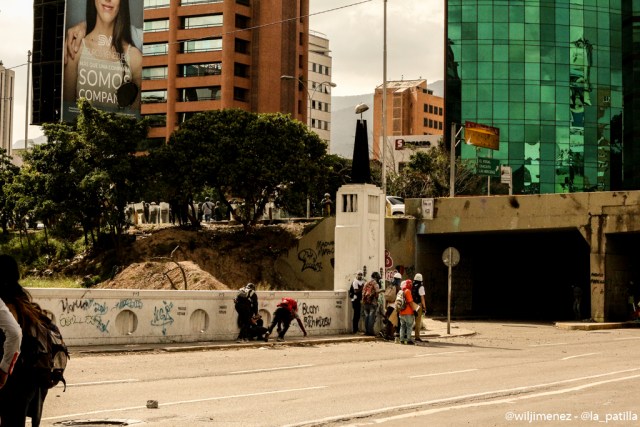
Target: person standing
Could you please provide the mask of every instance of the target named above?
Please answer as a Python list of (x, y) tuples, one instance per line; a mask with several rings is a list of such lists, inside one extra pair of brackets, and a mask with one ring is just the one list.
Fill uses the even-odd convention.
[[(402, 277), (400, 273), (396, 272), (393, 277), (392, 282), (388, 285), (390, 289), (385, 289), (386, 310), (384, 316), (386, 321), (385, 324), (385, 331), (381, 333), (386, 340), (392, 340), (398, 335), (399, 317), (395, 302), (397, 294), (401, 289), (400, 284), (401, 286)], [(387, 294), (393, 295), (393, 299), (389, 298), (386, 298)]]
[(375, 336), (374, 328), (378, 307), (378, 295), (380, 292), (380, 288), (379, 284), (381, 280), (381, 275), (375, 270), (371, 275), (371, 280), (364, 285), (362, 292), (362, 301), (365, 320), (365, 334), (369, 336)]
[(405, 302), (405, 308), (400, 311), (400, 331), (399, 338), (401, 344), (408, 344), (412, 345), (416, 343), (411, 338), (411, 334), (414, 326), (415, 318), (415, 313), (413, 308), (412, 285), (412, 280), (406, 280), (401, 287)]
[(248, 283), (247, 285), (239, 290), (234, 302), (235, 309), (238, 314), (237, 323), (240, 329), (239, 334), (236, 340), (237, 343), (249, 341), (250, 335), (251, 321), (252, 317), (258, 315), (258, 299), (254, 283)]
[(13, 369), (20, 353), (20, 347), (22, 339), (22, 333), (19, 325), (16, 319), (2, 299), (0, 299), (0, 331), (5, 339), (2, 348), (2, 353), (0, 356), (0, 389), (2, 389), (6, 383), (9, 375), (13, 372)]
[(321, 201), (322, 211), (322, 215), (323, 217), (327, 217), (331, 216), (333, 212), (333, 207), (332, 209), (333, 203), (329, 193), (325, 193), (323, 198)]
[(422, 327), (422, 321), (426, 308), (426, 293), (423, 281), (423, 277), (421, 273), (417, 273), (414, 277), (412, 284), (412, 297), (414, 302), (420, 306), (415, 312), (415, 318), (414, 333), (416, 342), (422, 342), (420, 335)]
[(354, 334), (357, 334), (359, 330), (359, 325), (361, 314), (361, 308), (362, 290), (365, 283), (363, 272), (359, 270), (349, 289), (349, 294), (353, 310), (352, 328)]
[(285, 296), (278, 305), (273, 314), (273, 319), (264, 336), (264, 341), (267, 342), (273, 330), (277, 325), (278, 336), (277, 341), (284, 341), (284, 338), (290, 326), (291, 321), (295, 318), (305, 338), (307, 333), (304, 327), (303, 323), (298, 314), (297, 300)]
[(206, 197), (202, 207), (204, 219), (205, 222), (210, 223), (213, 211), (214, 206), (212, 202), (210, 201), (209, 197)]
[(221, 201), (216, 201), (214, 209), (214, 217), (215, 221), (222, 221), (223, 219), (223, 215), (222, 208), (220, 202)]
[(573, 292), (573, 312), (575, 320), (582, 320), (581, 306), (582, 294), (583, 292), (581, 287), (575, 284), (572, 286)]
[[(35, 349), (28, 347), (34, 341), (23, 339), (21, 344), (20, 355), (17, 359), (12, 374), (8, 377), (4, 386), (0, 390), (0, 418), (2, 426), (17, 427), (25, 427), (26, 417), (31, 417), (31, 426), (36, 427), (40, 425), (43, 405), (49, 388), (37, 378), (36, 373), (29, 361), (29, 356), (35, 353)], [(42, 309), (32, 301), (31, 295), (19, 283), (19, 270), (18, 265), (14, 258), (8, 255), (0, 255), (0, 298), (8, 308), (14, 314), (21, 329), (23, 337), (27, 337), (31, 331), (48, 318)]]

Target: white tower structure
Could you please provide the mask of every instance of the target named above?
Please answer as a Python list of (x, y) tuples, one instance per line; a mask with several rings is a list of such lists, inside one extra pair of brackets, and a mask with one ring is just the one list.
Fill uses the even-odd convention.
[(343, 186), (338, 190), (336, 198), (335, 260), (334, 273), (334, 290), (348, 289), (348, 285), (354, 279), (357, 270), (365, 270), (368, 279), (373, 271), (379, 271), (385, 267), (384, 244), (385, 199), (381, 188), (370, 184), (348, 184)]

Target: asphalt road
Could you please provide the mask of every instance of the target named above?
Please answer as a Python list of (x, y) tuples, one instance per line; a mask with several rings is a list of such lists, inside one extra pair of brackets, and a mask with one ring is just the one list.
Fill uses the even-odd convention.
[[(640, 426), (640, 328), (590, 331), (560, 330), (551, 325), (518, 323), (458, 322), (462, 327), (477, 331), (475, 336), (431, 339), (428, 344), (417, 346), (399, 345), (386, 342), (357, 342), (311, 346), (278, 346), (183, 352), (123, 353), (73, 356), (67, 369), (67, 392), (58, 387), (52, 390), (45, 404), (43, 425), (101, 425), (118, 420), (157, 426), (272, 426), (343, 425), (518, 426), (587, 426), (591, 425)], [(149, 400), (158, 402), (158, 408), (146, 408)], [(94, 424), (79, 423), (94, 419)]]

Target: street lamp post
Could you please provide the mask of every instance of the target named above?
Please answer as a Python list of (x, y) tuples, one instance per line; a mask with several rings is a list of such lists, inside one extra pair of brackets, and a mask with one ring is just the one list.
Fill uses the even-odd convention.
[[(311, 92), (308, 87), (301, 79), (294, 76), (288, 75), (282, 75), (281, 78), (283, 80), (292, 80), (296, 81), (304, 87), (307, 94), (308, 105), (307, 126), (310, 129), (312, 129), (312, 117), (311, 119), (313, 97), (318, 89), (325, 85), (332, 87), (338, 86), (334, 83), (329, 81), (324, 81), (316, 85)], [(310, 200), (307, 196), (306, 216), (310, 219)]]

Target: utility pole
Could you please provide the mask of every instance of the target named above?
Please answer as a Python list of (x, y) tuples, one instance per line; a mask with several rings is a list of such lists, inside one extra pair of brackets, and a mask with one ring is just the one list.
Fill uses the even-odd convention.
[(30, 68), (31, 56), (32, 54), (30, 50), (28, 51), (27, 68), (26, 93), (26, 99), (25, 106), (26, 104), (25, 123), (25, 139), (24, 143), (25, 153), (26, 153), (28, 146), (28, 139), (29, 117), (29, 113), (30, 91)]

